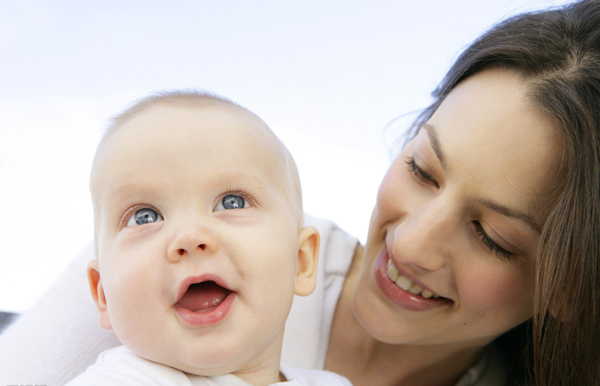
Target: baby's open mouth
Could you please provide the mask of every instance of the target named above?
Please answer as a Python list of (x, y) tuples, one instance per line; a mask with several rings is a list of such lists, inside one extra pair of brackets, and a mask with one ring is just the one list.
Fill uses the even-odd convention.
[(178, 303), (180, 306), (193, 312), (202, 312), (209, 311), (220, 305), (232, 291), (229, 290), (219, 285), (213, 281), (206, 281), (199, 283), (191, 284), (183, 296)]

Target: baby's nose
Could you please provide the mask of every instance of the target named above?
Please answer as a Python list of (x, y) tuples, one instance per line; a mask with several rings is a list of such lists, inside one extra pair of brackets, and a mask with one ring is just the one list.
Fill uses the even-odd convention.
[(216, 243), (214, 236), (211, 231), (206, 229), (195, 228), (185, 230), (179, 233), (167, 251), (167, 256), (170, 262), (177, 262), (184, 258), (198, 254), (208, 253), (215, 249)]

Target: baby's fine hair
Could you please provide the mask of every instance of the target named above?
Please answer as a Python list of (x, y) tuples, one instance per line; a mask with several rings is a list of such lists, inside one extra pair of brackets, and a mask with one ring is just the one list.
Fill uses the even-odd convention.
[(135, 101), (131, 105), (121, 112), (111, 118), (105, 136), (109, 134), (113, 130), (143, 112), (148, 110), (153, 107), (162, 106), (177, 106), (202, 107), (212, 105), (217, 105), (228, 106), (238, 108), (254, 115), (252, 112), (227, 98), (208, 91), (188, 89), (181, 89), (183, 90), (161, 91), (149, 95)]
[(265, 128), (264, 133), (277, 144), (281, 154), (283, 173), (281, 184), (286, 187), (286, 194), (290, 204), (294, 207), (300, 226), (303, 222), (303, 210), (301, 184), (296, 164), (291, 154), (287, 148), (263, 120), (251, 111), (227, 98), (209, 91), (189, 89), (179, 89), (181, 90), (162, 91), (154, 93), (135, 101), (121, 112), (111, 118), (100, 142), (98, 149), (102, 147), (114, 131), (139, 115), (153, 108), (160, 107), (182, 107), (193, 108), (220, 107), (231, 108), (242, 114), (248, 114), (260, 121)]

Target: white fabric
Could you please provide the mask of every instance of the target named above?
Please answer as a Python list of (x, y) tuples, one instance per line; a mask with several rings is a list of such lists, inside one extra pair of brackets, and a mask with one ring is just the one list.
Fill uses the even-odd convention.
[(93, 364), (100, 352), (120, 344), (112, 331), (104, 330), (99, 326), (96, 308), (89, 293), (86, 276), (86, 268), (89, 261), (94, 258), (93, 244), (90, 244), (70, 265), (32, 308), (23, 314), (0, 335), (0, 385), (36, 385), (61, 386)]
[(287, 320), (283, 344), (282, 361), (292, 366), (311, 369), (323, 369), (328, 345), (331, 326), (336, 305), (339, 297), (356, 248), (358, 244), (358, 240), (344, 232), (331, 221), (305, 215), (305, 223), (316, 227), (320, 232), (321, 240), (316, 289), (309, 297), (295, 297), (292, 309)]
[[(232, 374), (227, 374), (207, 377), (188, 374), (170, 367), (143, 359), (130, 351), (124, 346), (118, 346), (100, 354), (95, 364), (91, 366), (81, 375), (69, 382), (66, 386), (251, 386), (251, 384)], [(346, 379), (336, 374), (324, 371), (297, 369), (282, 365), (280, 371), (286, 377), (287, 381), (274, 383), (269, 386), (352, 386)]]
[[(0, 384), (41, 384), (49, 386), (63, 385), (92, 365), (102, 351), (120, 344), (113, 332), (100, 329), (95, 308), (88, 291), (85, 271), (87, 264), (93, 257), (93, 246), (89, 245), (74, 261), (33, 308), (21, 316), (15, 324), (9, 327), (0, 336)], [(317, 227), (321, 234), (321, 249), (316, 293), (304, 298), (296, 296), (286, 327), (282, 357), (283, 362), (295, 367), (322, 370), (324, 365), (333, 315), (338, 298), (358, 240), (339, 229), (333, 222), (306, 216), (306, 223)], [(457, 386), (494, 386), (503, 385), (503, 373), (494, 356), (486, 355), (466, 373)]]

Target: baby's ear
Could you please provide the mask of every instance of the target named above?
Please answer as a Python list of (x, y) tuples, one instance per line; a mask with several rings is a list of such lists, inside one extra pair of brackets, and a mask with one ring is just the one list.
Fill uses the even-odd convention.
[(316, 286), (316, 280), (320, 241), (320, 236), (318, 230), (314, 227), (311, 226), (302, 228), (299, 235), (299, 244), (295, 286), (295, 294), (301, 296), (306, 296), (312, 293)]
[(99, 323), (102, 328), (107, 329), (112, 329), (107, 309), (107, 305), (105, 296), (101, 281), (99, 270), (99, 264), (97, 259), (93, 259), (88, 265), (87, 270), (87, 275), (90, 292), (97, 307), (99, 318)]

